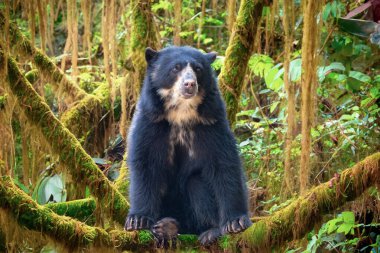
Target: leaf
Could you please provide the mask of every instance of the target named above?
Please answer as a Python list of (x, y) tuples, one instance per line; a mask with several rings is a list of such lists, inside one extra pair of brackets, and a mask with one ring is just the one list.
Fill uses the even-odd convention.
[(211, 38), (205, 38), (203, 41), (204, 44), (206, 45), (211, 43), (212, 41), (213, 43), (213, 39)]
[(276, 66), (274, 66), (264, 78), (266, 84), (268, 88), (277, 92), (278, 91), (283, 87), (283, 81), (279, 76), (278, 74), (279, 70)]
[(340, 120), (343, 120), (350, 121), (354, 119), (353, 115), (343, 114), (340, 118)]
[(345, 211), (347, 212), (342, 212), (341, 216), (342, 216), (344, 222), (347, 223), (354, 224), (355, 222), (355, 217), (353, 212)]
[(248, 65), (248, 66), (250, 70), (253, 74), (262, 78), (264, 78), (267, 73), (271, 70), (274, 65), (274, 60), (268, 56), (266, 55), (254, 54), (250, 59)]
[(353, 224), (344, 223), (340, 226), (339, 227), (336, 232), (339, 233), (344, 233), (346, 235), (350, 232), (353, 227)]
[(350, 71), (349, 73), (349, 77), (355, 78), (355, 79), (364, 83), (368, 83), (371, 82), (371, 77), (361, 72), (355, 71)]
[(281, 101), (277, 101), (273, 103), (272, 104), (270, 107), (270, 113), (274, 113), (273, 112), (277, 107), (280, 102)]
[(318, 78), (320, 82), (323, 82), (326, 76), (330, 73), (335, 70), (336, 71), (345, 71), (345, 69), (346, 69), (342, 63), (338, 62), (334, 62), (327, 66), (322, 67), (324, 66), (318, 68)]
[(300, 80), (302, 71), (302, 62), (301, 58), (297, 58), (297, 59), (291, 61), (289, 67), (289, 77), (292, 82), (296, 82), (296, 81)]
[(336, 223), (337, 223), (341, 220), (339, 219), (332, 219), (334, 220), (330, 220), (327, 224), (327, 233), (330, 234), (336, 230), (337, 228)]
[(327, 20), (329, 16), (331, 11), (331, 7), (332, 7), (330, 2), (328, 3), (327, 3), (323, 11), (322, 15), (323, 21), (327, 21)]
[(250, 140), (248, 139), (244, 141), (239, 144), (240, 147), (242, 147), (246, 146), (250, 144)]

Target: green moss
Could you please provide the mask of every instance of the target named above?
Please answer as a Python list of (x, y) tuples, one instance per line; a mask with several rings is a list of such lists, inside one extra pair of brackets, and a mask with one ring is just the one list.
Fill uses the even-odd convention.
[(230, 39), (229, 45), (226, 51), (225, 61), (220, 73), (219, 78), (220, 85), (227, 105), (227, 115), (231, 125), (233, 125), (236, 119), (236, 114), (239, 108), (239, 100), (243, 85), (244, 78), (249, 58), (253, 51), (254, 39), (264, 4), (265, 0), (260, 0), (252, 1), (244, 0), (241, 2), (234, 30), (235, 30)]
[(5, 95), (0, 96), (0, 111), (2, 108), (3, 110), (7, 102), (8, 96), (8, 94), (3, 94)]
[(231, 236), (229, 235), (223, 235), (219, 240), (219, 245), (222, 249), (226, 250), (230, 248), (231, 248)]
[(142, 245), (142, 246), (151, 244), (153, 241), (153, 236), (151, 232), (147, 230), (143, 230), (138, 232), (138, 236), (139, 244)]
[(66, 216), (74, 218), (87, 224), (91, 224), (91, 225), (95, 224), (94, 212), (95, 212), (96, 205), (94, 199), (89, 198), (87, 199), (75, 200), (73, 201), (57, 203), (46, 204), (45, 206), (57, 214)]
[(29, 71), (25, 74), (25, 78), (32, 84), (34, 84), (39, 78), (39, 73), (37, 69), (32, 69), (34, 70)]

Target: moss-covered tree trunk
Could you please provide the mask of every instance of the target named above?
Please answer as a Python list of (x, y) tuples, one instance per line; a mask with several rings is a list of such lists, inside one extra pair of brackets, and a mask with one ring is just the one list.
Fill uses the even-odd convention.
[(283, 24), (285, 35), (285, 41), (284, 82), (287, 95), (287, 130), (285, 139), (284, 166), (284, 180), (285, 190), (283, 194), (285, 197), (291, 193), (295, 190), (294, 181), (295, 172), (294, 167), (294, 163), (292, 160), (291, 153), (293, 141), (295, 136), (296, 124), (296, 84), (291, 82), (289, 75), (291, 57), (293, 41), (294, 13), (294, 4), (293, 0), (283, 0)]
[(300, 171), (299, 175), (300, 181), (300, 192), (303, 193), (308, 189), (310, 179), (310, 165), (311, 143), (311, 130), (314, 120), (316, 91), (317, 87), (317, 73), (318, 53), (317, 51), (319, 43), (319, 30), (320, 26), (317, 21), (321, 18), (318, 17), (323, 1), (305, 0), (303, 10), (304, 22), (302, 44), (302, 90), (301, 97), (302, 101), (301, 108), (301, 115), (302, 127), (301, 132), (302, 136), (301, 143), (301, 152)]
[(132, 9), (131, 26), (130, 56), (131, 61), (133, 65), (132, 78), (134, 83), (133, 88), (136, 93), (136, 98), (137, 98), (141, 88), (142, 83), (145, 73), (146, 66), (145, 57), (145, 51), (146, 47), (150, 47), (154, 49), (160, 49), (160, 43), (158, 37), (158, 33), (156, 29), (153, 15), (151, 9), (151, 1), (147, 0), (131, 0), (130, 3)]
[(52, 153), (58, 156), (61, 163), (65, 165), (75, 182), (80, 185), (84, 186), (88, 186), (91, 192), (95, 197), (104, 201), (103, 204), (114, 219), (122, 224), (128, 211), (128, 204), (126, 200), (115, 188), (95, 164), (92, 159), (83, 149), (78, 141), (62, 124), (53, 114), (46, 104), (20, 72), (15, 62), (11, 57), (7, 57), (7, 62), (4, 54), (0, 47), (0, 64), (7, 64), (8, 70), (7, 77), (10, 89), (15, 97), (16, 97), (20, 107), (31, 124), (35, 126), (40, 130), (42, 135), (50, 145)]
[(266, 2), (271, 2), (264, 0), (242, 0), (240, 6), (236, 21), (230, 38), (229, 45), (226, 51), (225, 61), (219, 76), (219, 83), (224, 96), (227, 108), (227, 115), (231, 125), (233, 125), (236, 119), (236, 114), (238, 111), (241, 92), (249, 58), (252, 54), (254, 47), (254, 40), (259, 23), (262, 14), (262, 10)]
[(129, 57), (126, 64), (129, 71), (124, 82), (120, 85), (121, 96), (123, 100), (122, 103), (122, 115), (120, 125), (120, 132), (123, 137), (126, 138), (126, 130), (128, 126), (138, 98), (139, 96), (145, 73), (146, 68), (145, 53), (145, 48), (150, 47), (157, 50), (161, 47), (159, 38), (159, 34), (156, 28), (152, 11), (151, 10), (151, 1), (147, 0), (131, 0), (129, 8), (130, 8), (132, 13), (131, 18), (131, 30), (129, 50)]
[[(320, 221), (323, 215), (331, 212), (364, 193), (368, 188), (379, 184), (380, 172), (380, 153), (375, 153), (349, 169), (344, 170), (339, 176), (310, 190), (287, 206), (272, 215), (261, 219), (245, 231), (239, 234), (223, 237), (217, 244), (226, 251), (232, 252), (239, 248), (247, 249), (251, 252), (269, 252), (289, 240), (301, 238), (312, 229), (315, 224)], [(99, 228), (89, 226), (66, 217), (62, 217), (55, 214), (49, 209), (40, 206), (14, 185), (9, 177), (3, 177), (0, 181), (0, 210), (5, 209), (6, 214), (12, 215), (20, 225), (32, 230), (42, 232), (60, 243), (62, 238), (73, 238), (68, 241), (72, 247), (82, 246), (87, 247), (100, 245), (109, 248), (139, 249), (140, 251), (154, 246), (152, 238), (149, 234), (142, 232), (138, 233), (138, 240), (135, 233), (131, 233), (115, 230), (107, 232)], [(199, 245), (194, 235), (181, 235), (179, 239), (181, 248), (191, 249), (199, 249)], [(65, 208), (71, 209), (63, 204), (58, 204)]]

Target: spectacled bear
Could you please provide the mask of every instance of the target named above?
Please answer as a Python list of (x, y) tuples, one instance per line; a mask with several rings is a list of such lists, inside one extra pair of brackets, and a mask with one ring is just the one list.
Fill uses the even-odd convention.
[(211, 66), (216, 57), (215, 53), (203, 53), (191, 47), (176, 47), (172, 46), (157, 52), (150, 48), (146, 49), (145, 57), (147, 62), (147, 69), (141, 93), (128, 135), (128, 164), (130, 172), (130, 208), (125, 225), (125, 230), (150, 229), (159, 240), (173, 239), (179, 233), (199, 234), (199, 241), (206, 246), (225, 233), (237, 233), (252, 225), (248, 215), (247, 192), (244, 175), (235, 140), (229, 127), (223, 102)]

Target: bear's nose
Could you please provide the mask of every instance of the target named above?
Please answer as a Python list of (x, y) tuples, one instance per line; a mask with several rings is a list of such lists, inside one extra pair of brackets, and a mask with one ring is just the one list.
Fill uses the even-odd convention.
[(196, 84), (197, 83), (193, 80), (187, 80), (184, 82), (184, 86), (187, 88), (193, 88)]

